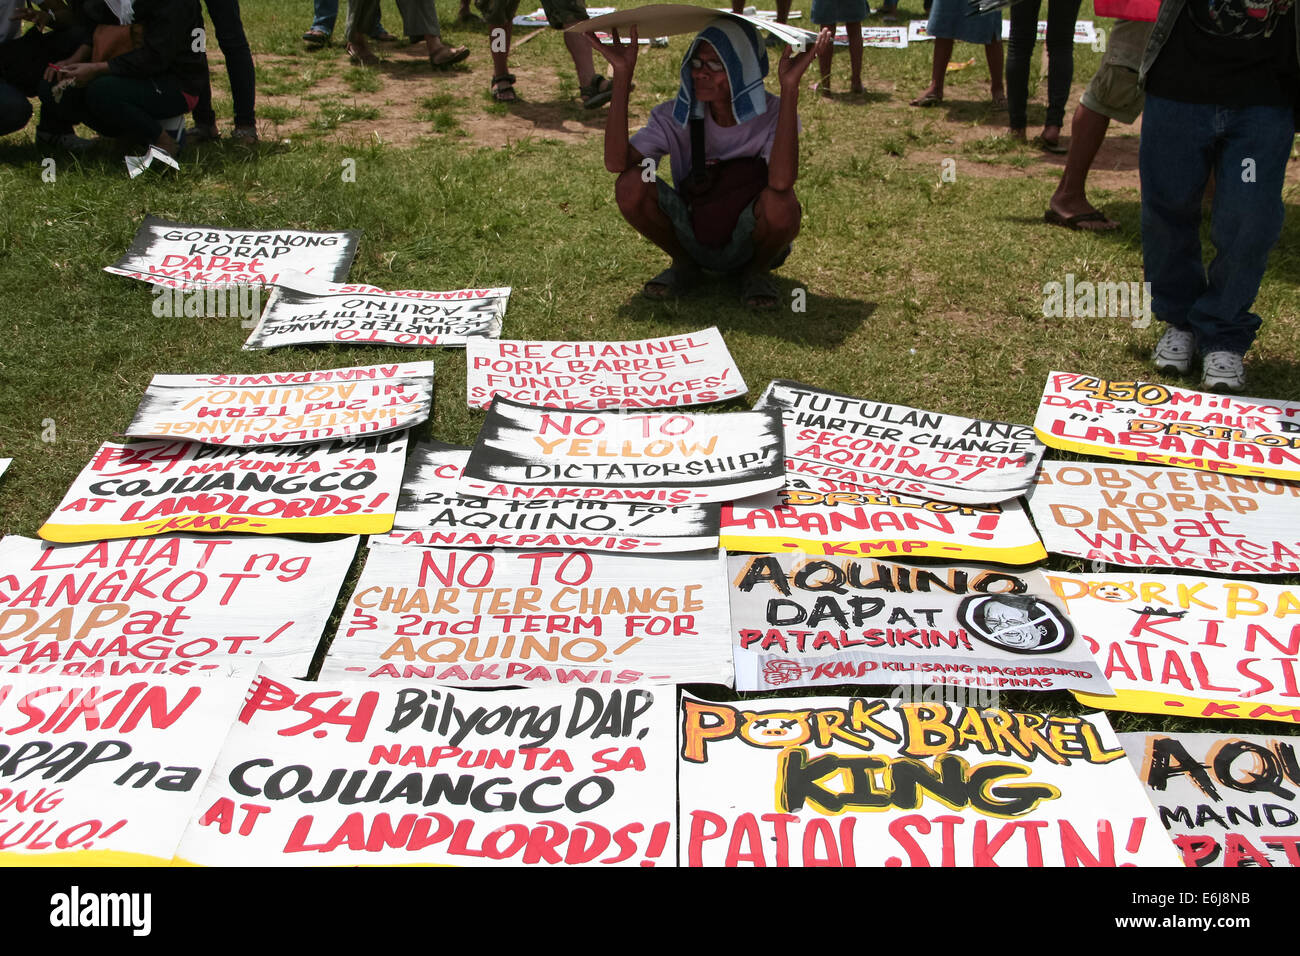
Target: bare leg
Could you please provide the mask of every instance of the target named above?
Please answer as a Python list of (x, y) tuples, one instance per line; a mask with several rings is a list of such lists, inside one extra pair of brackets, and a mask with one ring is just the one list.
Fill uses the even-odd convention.
[[(1050, 201), (1050, 208), (1064, 218), (1098, 212), (1086, 197), (1086, 179), (1108, 129), (1109, 118), (1080, 104), (1075, 111), (1071, 128), (1072, 133), (1065, 165), (1060, 181)], [(1112, 220), (1106, 219), (1080, 224), (1080, 228), (1102, 230), (1114, 229), (1119, 225)]]
[(1000, 38), (985, 47), (987, 63), (990, 75), (990, 85), (991, 95), (994, 105), (998, 107), (1005, 107), (1006, 99), (1003, 78), (1003, 67), (1004, 53), (1002, 40)]
[(776, 21), (783, 24), (787, 23), (791, 5), (791, 0), (776, 0)]
[(658, 206), (656, 182), (643, 182), (640, 166), (623, 171), (618, 177), (615, 184), (615, 196), (618, 207), (625, 220), (638, 232), (670, 256), (675, 264), (691, 262), (689, 256), (678, 241), (673, 224)]
[(489, 32), (490, 51), (493, 64), (493, 76), (500, 76), (509, 74), (509, 53), (512, 35), (512, 24), (508, 20), (505, 24), (493, 25)]
[(769, 270), (772, 264), (799, 234), (802, 214), (801, 206), (793, 190), (777, 191), (766, 187), (755, 201), (754, 256), (752, 264), (754, 269), (765, 272)]
[[(820, 78), (813, 86), (823, 97), (828, 98), (832, 97), (831, 78), (831, 72), (834, 50), (834, 43), (828, 45), (819, 55), (818, 59)], [(834, 31), (834, 24), (830, 26)]]
[[(575, 66), (579, 85), (584, 88), (590, 86), (595, 77), (595, 70), (593, 64), (593, 51), (585, 35), (564, 32), (564, 41)], [(566, 28), (572, 24), (565, 24)]]
[(948, 38), (937, 38), (932, 41), (934, 45), (931, 84), (910, 104), (916, 106), (925, 105), (930, 102), (938, 102), (942, 100), (947, 67), (952, 55), (955, 40)]
[(861, 27), (861, 22), (847, 23), (846, 28), (848, 35), (851, 70), (851, 77), (850, 92), (856, 94), (861, 93), (863, 89), (861, 78), (861, 71), (863, 55), (863, 45)]

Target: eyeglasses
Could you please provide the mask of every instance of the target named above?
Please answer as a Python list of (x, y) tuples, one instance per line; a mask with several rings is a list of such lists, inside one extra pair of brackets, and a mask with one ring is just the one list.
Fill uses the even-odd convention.
[(707, 68), (710, 72), (717, 73), (723, 72), (725, 67), (721, 60), (704, 60), (698, 57), (691, 57), (688, 61), (688, 65), (691, 70), (699, 70)]

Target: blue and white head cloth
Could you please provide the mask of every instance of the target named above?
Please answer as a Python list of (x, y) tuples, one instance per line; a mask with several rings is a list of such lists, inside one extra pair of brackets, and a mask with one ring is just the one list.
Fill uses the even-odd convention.
[(766, 109), (766, 93), (763, 82), (769, 68), (766, 50), (755, 28), (747, 22), (720, 16), (696, 35), (681, 64), (681, 81), (673, 112), (674, 120), (684, 128), (692, 116), (703, 117), (705, 105), (694, 98), (692, 73), (689, 62), (702, 42), (706, 42), (714, 48), (725, 67), (730, 86), (733, 112), (738, 123), (744, 123), (764, 113)]

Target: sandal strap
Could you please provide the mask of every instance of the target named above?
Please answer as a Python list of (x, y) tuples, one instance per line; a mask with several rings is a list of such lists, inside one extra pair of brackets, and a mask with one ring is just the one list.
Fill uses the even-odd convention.
[(491, 84), (496, 85), (501, 82), (512, 84), (516, 82), (516, 77), (512, 74), (508, 73), (492, 77)]

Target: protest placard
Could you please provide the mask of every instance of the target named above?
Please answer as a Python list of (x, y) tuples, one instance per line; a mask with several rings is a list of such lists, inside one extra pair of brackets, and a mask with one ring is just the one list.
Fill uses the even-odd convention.
[(786, 444), (786, 468), (789, 474), (850, 484), (870, 491), (893, 492), (962, 503), (994, 503), (1018, 496), (1029, 486), (1045, 451), (1029, 426), (965, 418), (864, 400), (782, 380), (773, 381), (755, 407), (781, 412)]
[(1227, 579), (1169, 575), (1127, 574), (1119, 570), (1109, 574), (1046, 574), (1052, 591), (1061, 600), (1112, 685), (1116, 697), (1077, 694), (1086, 705), (1116, 710), (1175, 714), (1189, 717), (1266, 719), (1300, 723), (1300, 623), (1289, 620), (1300, 614), (1300, 588)]
[(12, 458), (0, 458), (0, 476), (2, 476), (12, 462)]
[[(514, 16), (512, 23), (515, 26), (529, 28), (543, 28), (549, 25), (544, 8), (540, 7), (529, 13), (521, 13)], [(586, 7), (589, 16), (600, 16), (615, 12), (616, 8), (612, 7)]]
[(679, 863), (692, 866), (1052, 866), (1179, 865), (1178, 856), (1103, 714), (1066, 717), (889, 699), (809, 697), (756, 699), (735, 703), (714, 703), (684, 695), (679, 723)]
[(0, 866), (124, 866), (169, 865), (187, 824), (199, 804), (211, 768), (249, 687), (248, 679), (190, 676), (84, 677), (0, 674), (0, 753), (6, 756), (0, 764)]
[(76, 479), (39, 533), (44, 540), (65, 543), (151, 535), (175, 531), (226, 534), (233, 532), (267, 534), (309, 533), (378, 534), (391, 529), (403, 475), (407, 442), (406, 432), (391, 432), (373, 437), (247, 449), (183, 441), (147, 440), (128, 445), (105, 443)]
[(248, 446), (302, 443), (372, 435), (418, 425), (427, 419), (432, 409), (434, 363), (430, 361), (302, 372), (154, 376), (126, 433), (129, 437), (180, 438), (211, 444)]
[(1201, 734), (1127, 733), (1118, 736), (1186, 865), (1194, 867), (1300, 867), (1300, 804), (1295, 789), (1300, 786), (1300, 737)]
[(511, 288), (466, 289), (443, 292), (419, 290), (386, 291), (375, 287), (342, 285), (314, 291), (277, 287), (243, 348), (249, 351), (293, 345), (342, 343), (351, 345), (378, 344), (408, 347), (464, 347), (469, 340), (499, 336)]
[(467, 396), (470, 407), (487, 408), (496, 395), (528, 405), (575, 409), (656, 408), (714, 403), (745, 394), (748, 389), (717, 328), (709, 328), (697, 332), (636, 341), (610, 342), (502, 341), (474, 340), (467, 344)]
[(801, 50), (816, 37), (815, 33), (753, 13), (736, 14), (683, 4), (649, 4), (593, 17), (567, 27), (567, 32), (579, 33), (621, 31), (621, 35), (626, 38), (630, 27), (636, 26), (640, 37), (664, 37), (683, 34), (695, 34), (720, 17), (743, 21)]
[(1221, 473), (1292, 480), (1300, 479), (1300, 403), (1207, 393), (1141, 381), (1113, 381), (1072, 373), (1050, 372), (1035, 421), (1035, 433), (1048, 445), (1076, 452), (1147, 463), (1160, 463)]
[(1096, 662), (1039, 573), (964, 566), (911, 567), (863, 558), (811, 558), (803, 554), (732, 555), (728, 562), (736, 690), (769, 690), (785, 686), (833, 686), (847, 683), (945, 686), (999, 691), (1015, 689), (1046, 691), (1069, 689), (1111, 694)]
[(178, 223), (147, 215), (124, 255), (104, 271), (159, 285), (175, 287), (216, 286), (245, 283), (269, 285), (292, 280), (299, 276), (338, 282), (345, 280), (356, 252), (360, 231), (315, 232), (287, 229), (250, 230)]
[[(864, 46), (877, 48), (906, 49), (909, 42), (907, 27), (900, 25), (878, 26), (864, 26), (860, 28)], [(835, 46), (846, 47), (850, 44), (846, 25), (842, 24), (837, 27), (833, 41)]]
[(1026, 501), (1048, 551), (1111, 564), (1187, 568), (1226, 574), (1300, 574), (1300, 484), (1143, 465), (1105, 465), (1046, 461)]
[(928, 32), (928, 20), (910, 20), (908, 24), (908, 37), (909, 43), (914, 42), (920, 42), (934, 39)]
[(788, 478), (786, 483), (801, 486), (722, 505), (721, 545), (731, 551), (768, 552), (792, 551), (816, 555), (928, 557), (985, 561), (1021, 565), (1046, 559), (1047, 553), (1018, 499), (988, 505), (966, 505), (889, 493), (872, 493), (846, 485), (843, 490), (811, 490), (805, 480)]
[(649, 557), (576, 551), (483, 551), (395, 546), (371, 544), (366, 564), (323, 665), (322, 678), (425, 678), (459, 686), (713, 682), (730, 685), (732, 677), (724, 556), (721, 552), (695, 552)]
[(82, 675), (219, 673), (252, 675), (259, 661), (273, 660), (284, 673), (305, 674), (357, 547), (358, 537), (311, 543), (276, 537), (214, 538), (174, 535), (56, 546), (17, 535), (0, 539), (0, 670)]
[(588, 864), (601, 867), (673, 865), (675, 700), (672, 687), (535, 689), (486, 693), (421, 685), (291, 681), (261, 675), (223, 748), (177, 856), (189, 864), (294, 866), (422, 864), (544, 866)]
[(781, 488), (785, 482), (780, 417), (776, 411), (705, 414), (681, 412), (628, 414), (620, 410), (582, 412), (522, 405), (499, 397), (493, 401), (464, 470), (459, 489), (468, 495), (520, 499), (565, 499), (591, 501), (637, 501), (676, 504), (698, 504), (727, 501)]
[[(1096, 46), (1097, 38), (1094, 22), (1086, 20), (1076, 21), (1073, 39), (1073, 44), (1084, 44)], [(1047, 35), (1047, 21), (1038, 21), (1037, 25), (1036, 38), (1037, 42), (1045, 42)], [(1002, 37), (1004, 41), (1010, 38), (1011, 22), (1009, 18), (1004, 18), (1001, 25)]]
[(524, 548), (553, 547), (594, 551), (624, 551), (656, 553), (718, 548), (719, 505), (667, 505), (654, 503), (557, 500), (516, 501), (464, 496), (456, 490), (470, 449), (425, 442), (415, 448), (402, 490), (392, 532), (385, 540), (389, 543), (422, 546), (480, 548)]

